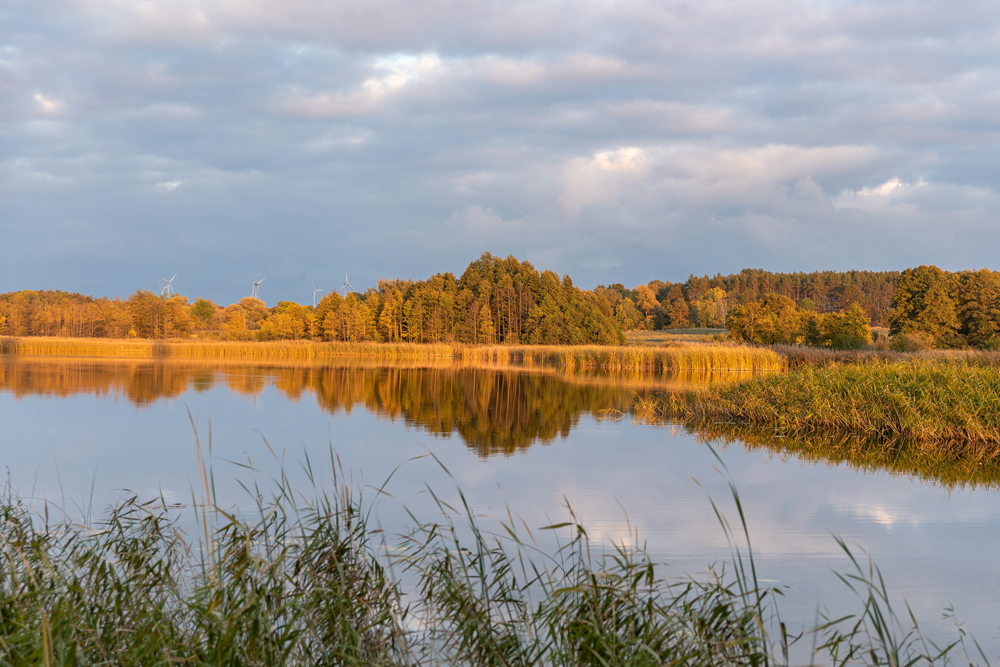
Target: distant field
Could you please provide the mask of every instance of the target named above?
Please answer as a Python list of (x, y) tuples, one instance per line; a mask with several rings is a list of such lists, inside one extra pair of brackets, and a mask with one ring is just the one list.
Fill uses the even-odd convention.
[(673, 342), (709, 342), (710, 337), (716, 335), (724, 335), (729, 332), (724, 329), (694, 328), (690, 329), (676, 329), (649, 331), (628, 331), (624, 332), (629, 345), (655, 345)]

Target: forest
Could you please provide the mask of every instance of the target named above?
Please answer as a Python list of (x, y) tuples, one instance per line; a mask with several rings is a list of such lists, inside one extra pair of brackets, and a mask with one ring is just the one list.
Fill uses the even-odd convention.
[(805, 310), (821, 314), (845, 311), (855, 302), (868, 314), (871, 326), (887, 326), (900, 273), (895, 271), (879, 272), (863, 271), (795, 273), (775, 273), (757, 269), (745, 269), (737, 274), (698, 277), (692, 274), (685, 283), (672, 283), (655, 280), (630, 290), (619, 284), (600, 286), (595, 290), (605, 295), (615, 310), (618, 321), (623, 330), (685, 329), (693, 327), (726, 328), (728, 312), (736, 305), (760, 301), (765, 295), (774, 294), (787, 298)]
[(451, 273), (439, 273), (425, 280), (384, 279), (365, 291), (327, 294), (315, 307), (284, 300), (271, 307), (250, 296), (224, 307), (200, 297), (191, 302), (184, 295), (162, 296), (140, 289), (124, 300), (93, 297), (59, 291), (23, 291), (0, 294), (0, 335), (117, 338), (197, 338), (251, 341), (291, 340), (409, 342), (452, 342), (472, 344), (620, 345), (625, 342), (622, 331), (664, 329), (711, 328), (726, 329), (731, 340), (762, 344), (785, 343), (841, 348), (861, 347), (872, 343), (872, 327), (888, 328), (896, 349), (1000, 347), (1000, 273), (986, 270), (950, 273), (929, 265), (898, 272), (848, 271), (844, 272), (776, 273), (751, 268), (732, 275), (690, 276), (684, 284), (655, 280), (630, 290), (619, 283), (584, 291), (576, 287), (569, 276), (536, 270), (530, 262), (483, 253), (457, 278)]

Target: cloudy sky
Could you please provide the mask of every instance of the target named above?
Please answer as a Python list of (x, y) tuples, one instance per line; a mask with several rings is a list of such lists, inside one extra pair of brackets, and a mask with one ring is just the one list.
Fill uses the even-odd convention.
[(439, 270), (459, 273), (484, 251), (515, 256), (571, 276), (582, 287), (732, 272), (751, 266), (774, 270), (895, 269), (931, 262), (948, 269), (999, 267), (1000, 4), (993, 2), (746, 0), (687, 2), (632, 0), (561, 1), (345, 0), (0, 0), (0, 292), (34, 287), (124, 296), (179, 271), (176, 291), (228, 303), (251, 292), (246, 274), (271, 277), (260, 286), (263, 299), (311, 301), (311, 280), (324, 289), (341, 285), (346, 264), (360, 290), (384, 277), (423, 278)]

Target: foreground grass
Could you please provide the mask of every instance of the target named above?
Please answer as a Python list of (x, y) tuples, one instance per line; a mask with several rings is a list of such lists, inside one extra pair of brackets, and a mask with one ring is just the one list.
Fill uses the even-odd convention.
[(695, 425), (716, 422), (731, 422), (771, 428), (785, 435), (800, 435), (818, 432), (837, 432), (931, 444), (946, 444), (959, 448), (974, 448), (994, 457), (1000, 449), (1000, 372), (990, 366), (954, 361), (914, 361), (908, 362), (816, 367), (806, 366), (790, 372), (647, 399), (637, 408), (648, 419), (678, 419)]
[[(787, 665), (790, 640), (781, 624), (774, 591), (759, 587), (738, 498), (734, 493), (743, 535), (734, 535), (719, 516), (734, 551), (731, 563), (711, 568), (706, 577), (670, 581), (643, 550), (621, 546), (599, 558), (577, 520), (542, 528), (565, 537), (554, 553), (545, 553), (510, 520), (488, 533), (463, 499), (457, 509), (438, 500), (441, 519), (417, 525), (389, 549), (367, 525), (366, 508), (336, 479), (337, 494), (320, 493), (308, 503), (283, 482), (269, 501), (254, 488), (257, 507), (252, 520), (207, 504), (195, 505), (203, 535), (193, 540), (177, 528), (176, 518), (161, 503), (126, 502), (113, 509), (99, 525), (49, 524), (47, 516), (35, 517), (14, 497), (0, 501), (0, 661), (11, 664), (224, 665), (416, 665), (652, 667), (666, 665)], [(859, 595), (858, 613), (820, 624), (806, 638), (814, 648), (811, 660), (840, 665), (972, 664), (961, 635), (955, 643), (939, 648), (924, 638), (914, 620), (903, 625), (893, 612), (878, 570), (856, 560), (841, 542), (854, 567), (840, 578)], [(404, 595), (398, 571), (415, 583), (412, 595)]]
[(393, 343), (320, 343), (309, 341), (254, 342), (89, 339), (29, 337), (25, 338), (0, 338), (0, 353), (39, 356), (74, 356), (144, 358), (270, 360), (319, 362), (347, 358), (393, 361), (457, 359), (467, 363), (510, 364), (524, 367), (589, 368), (616, 371), (666, 372), (679, 371), (730, 371), (753, 372), (778, 371), (784, 369), (785, 361), (780, 355), (768, 349), (745, 346), (708, 345), (679, 345), (670, 347), (648, 348), (629, 346), (477, 346), (443, 343), (433, 344)]

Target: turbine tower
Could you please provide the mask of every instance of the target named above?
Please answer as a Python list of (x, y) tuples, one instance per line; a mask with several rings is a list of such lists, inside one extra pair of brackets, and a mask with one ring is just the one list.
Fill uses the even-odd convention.
[(244, 274), (253, 281), (253, 286), (252, 290), (251, 297), (259, 299), (259, 284), (263, 282), (270, 274), (258, 281), (254, 281), (253, 278), (248, 274)]
[(173, 294), (172, 285), (172, 281), (180, 274), (177, 271), (171, 279), (167, 280), (162, 278), (163, 277), (157, 279), (161, 282), (161, 289), (160, 293), (161, 297), (165, 296), (169, 296)]
[(349, 284), (348, 277), (347, 267), (345, 265), (345, 282), (342, 287), (343, 293), (345, 297), (348, 290), (349, 289), (353, 290), (353, 286)]
[(314, 282), (312, 283), (313, 287), (313, 306), (315, 309), (316, 305), (316, 295), (318, 292), (321, 293), (325, 292), (325, 290), (315, 288), (315, 284)]

